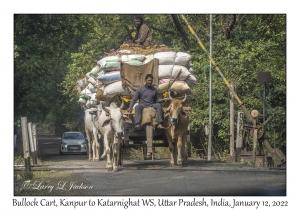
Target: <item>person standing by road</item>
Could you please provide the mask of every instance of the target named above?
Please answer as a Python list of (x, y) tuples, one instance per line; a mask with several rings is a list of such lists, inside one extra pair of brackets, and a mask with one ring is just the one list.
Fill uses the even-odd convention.
[(145, 77), (145, 85), (139, 87), (135, 93), (134, 97), (133, 97), (128, 109), (126, 111), (131, 112), (136, 101), (139, 100), (139, 104), (135, 107), (135, 130), (139, 130), (141, 129), (141, 125), (142, 113), (143, 109), (147, 107), (152, 107), (156, 110), (157, 114), (158, 122), (158, 126), (157, 128), (161, 129), (165, 128), (163, 126), (163, 121), (162, 114), (163, 114), (161, 101), (162, 102), (169, 99), (165, 98), (167, 99), (158, 99), (158, 93), (157, 89), (153, 86), (152, 87), (153, 79), (153, 75), (148, 73)]
[(136, 27), (136, 34), (133, 40), (133, 43), (135, 43), (143, 45), (147, 47), (148, 46), (153, 46), (152, 33), (150, 29), (147, 25), (143, 23), (143, 18), (140, 16), (135, 16), (134, 19), (134, 23)]

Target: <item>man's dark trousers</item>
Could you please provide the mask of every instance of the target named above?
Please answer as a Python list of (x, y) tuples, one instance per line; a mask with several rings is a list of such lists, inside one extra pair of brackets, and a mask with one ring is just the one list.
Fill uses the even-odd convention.
[[(135, 108), (135, 125), (139, 124), (140, 126), (141, 124), (142, 115), (143, 109), (146, 107), (140, 106), (142, 105), (137, 105)], [(160, 103), (156, 103), (149, 106), (150, 107), (151, 107), (155, 109), (157, 113), (158, 122), (162, 124), (163, 122), (162, 116), (163, 112), (162, 109), (162, 105)]]

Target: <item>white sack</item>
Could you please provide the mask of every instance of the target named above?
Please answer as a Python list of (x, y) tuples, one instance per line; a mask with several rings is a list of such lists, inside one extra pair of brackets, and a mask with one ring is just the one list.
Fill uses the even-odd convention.
[(81, 98), (80, 97), (78, 102), (82, 104), (86, 104), (87, 101), (85, 99)]
[(92, 105), (98, 105), (99, 103), (99, 102), (96, 98), (96, 93), (93, 93), (91, 96), (91, 97), (90, 101)]
[(93, 101), (99, 101), (95, 98), (96, 94), (97, 93), (92, 93), (91, 98), (90, 100)]
[(192, 75), (190, 75), (186, 80), (187, 84), (191, 87), (195, 85), (197, 81), (197, 79)]
[(88, 84), (87, 78), (85, 77), (82, 79), (83, 83), (83, 87), (86, 87)]
[(103, 58), (97, 62), (101, 67), (101, 68), (105, 68), (106, 64), (109, 62), (121, 62), (121, 58), (118, 56), (108, 56)]
[(87, 108), (91, 108), (92, 106), (91, 101), (89, 99), (86, 104), (86, 105)]
[(159, 79), (174, 79), (180, 70), (181, 69), (182, 71), (177, 80), (183, 81), (187, 79), (191, 74), (186, 67), (177, 65), (159, 65), (158, 68), (158, 75)]
[(191, 54), (190, 56), (188, 53), (182, 52), (177, 52), (176, 55), (175, 61), (175, 65), (185, 66), (185, 67), (189, 69), (190, 67)]
[(96, 89), (93, 84), (89, 83), (86, 88), (92, 92), (90, 93), (95, 93), (97, 91), (97, 87)]
[(86, 88), (85, 89), (81, 91), (81, 94), (88, 97), (91, 97), (91, 93), (92, 94), (90, 90)]
[(89, 82), (93, 85), (95, 86), (97, 84), (96, 80), (91, 77), (88, 78), (88, 82)]
[(159, 61), (159, 65), (175, 65), (176, 52), (159, 52), (154, 54), (154, 58), (157, 58)]
[(154, 55), (148, 55), (146, 56), (145, 57), (145, 61), (144, 59), (143, 64), (145, 64), (153, 60), (154, 59)]
[(183, 66), (175, 65), (173, 68), (171, 79), (172, 78), (174, 79), (180, 70), (181, 69), (182, 71), (180, 75), (177, 79), (177, 80), (181, 80), (182, 81), (187, 79), (191, 74), (187, 68)]
[[(169, 90), (172, 89), (176, 91), (183, 91), (188, 90), (191, 88), (185, 83), (175, 81), (171, 87), (170, 86)], [(166, 92), (169, 85), (169, 83), (167, 83), (159, 85), (157, 89), (158, 91), (158, 93), (162, 93)]]
[(174, 65), (158, 65), (158, 75), (159, 79), (168, 78), (166, 79), (171, 78)]
[(121, 58), (122, 62), (127, 62), (133, 60), (137, 60), (143, 62), (145, 58), (145, 55), (137, 54), (133, 54), (131, 55), (122, 55)]
[(122, 81), (117, 81), (119, 82), (115, 82), (105, 86), (104, 87), (103, 95), (109, 97), (113, 97), (118, 94), (123, 95), (129, 95), (129, 94), (128, 90), (122, 87)]
[(88, 72), (87, 74), (86, 72), (85, 78), (88, 80), (91, 76), (90, 77), (90, 72)]

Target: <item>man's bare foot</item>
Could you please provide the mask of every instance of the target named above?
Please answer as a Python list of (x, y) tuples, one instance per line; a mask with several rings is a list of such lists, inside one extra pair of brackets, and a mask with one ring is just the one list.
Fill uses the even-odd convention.
[(141, 130), (141, 127), (138, 123), (136, 126), (135, 124), (134, 130)]
[(159, 129), (165, 129), (165, 127), (161, 124), (160, 124), (156, 127)]

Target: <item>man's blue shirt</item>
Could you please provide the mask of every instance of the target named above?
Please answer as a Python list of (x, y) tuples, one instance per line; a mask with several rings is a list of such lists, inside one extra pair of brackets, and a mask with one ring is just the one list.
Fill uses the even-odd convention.
[(138, 99), (139, 101), (139, 105), (143, 106), (144, 108), (156, 103), (158, 99), (158, 92), (156, 88), (152, 86), (142, 85), (144, 86), (139, 87), (135, 93), (135, 94), (131, 102), (129, 107), (132, 108), (136, 102)]

